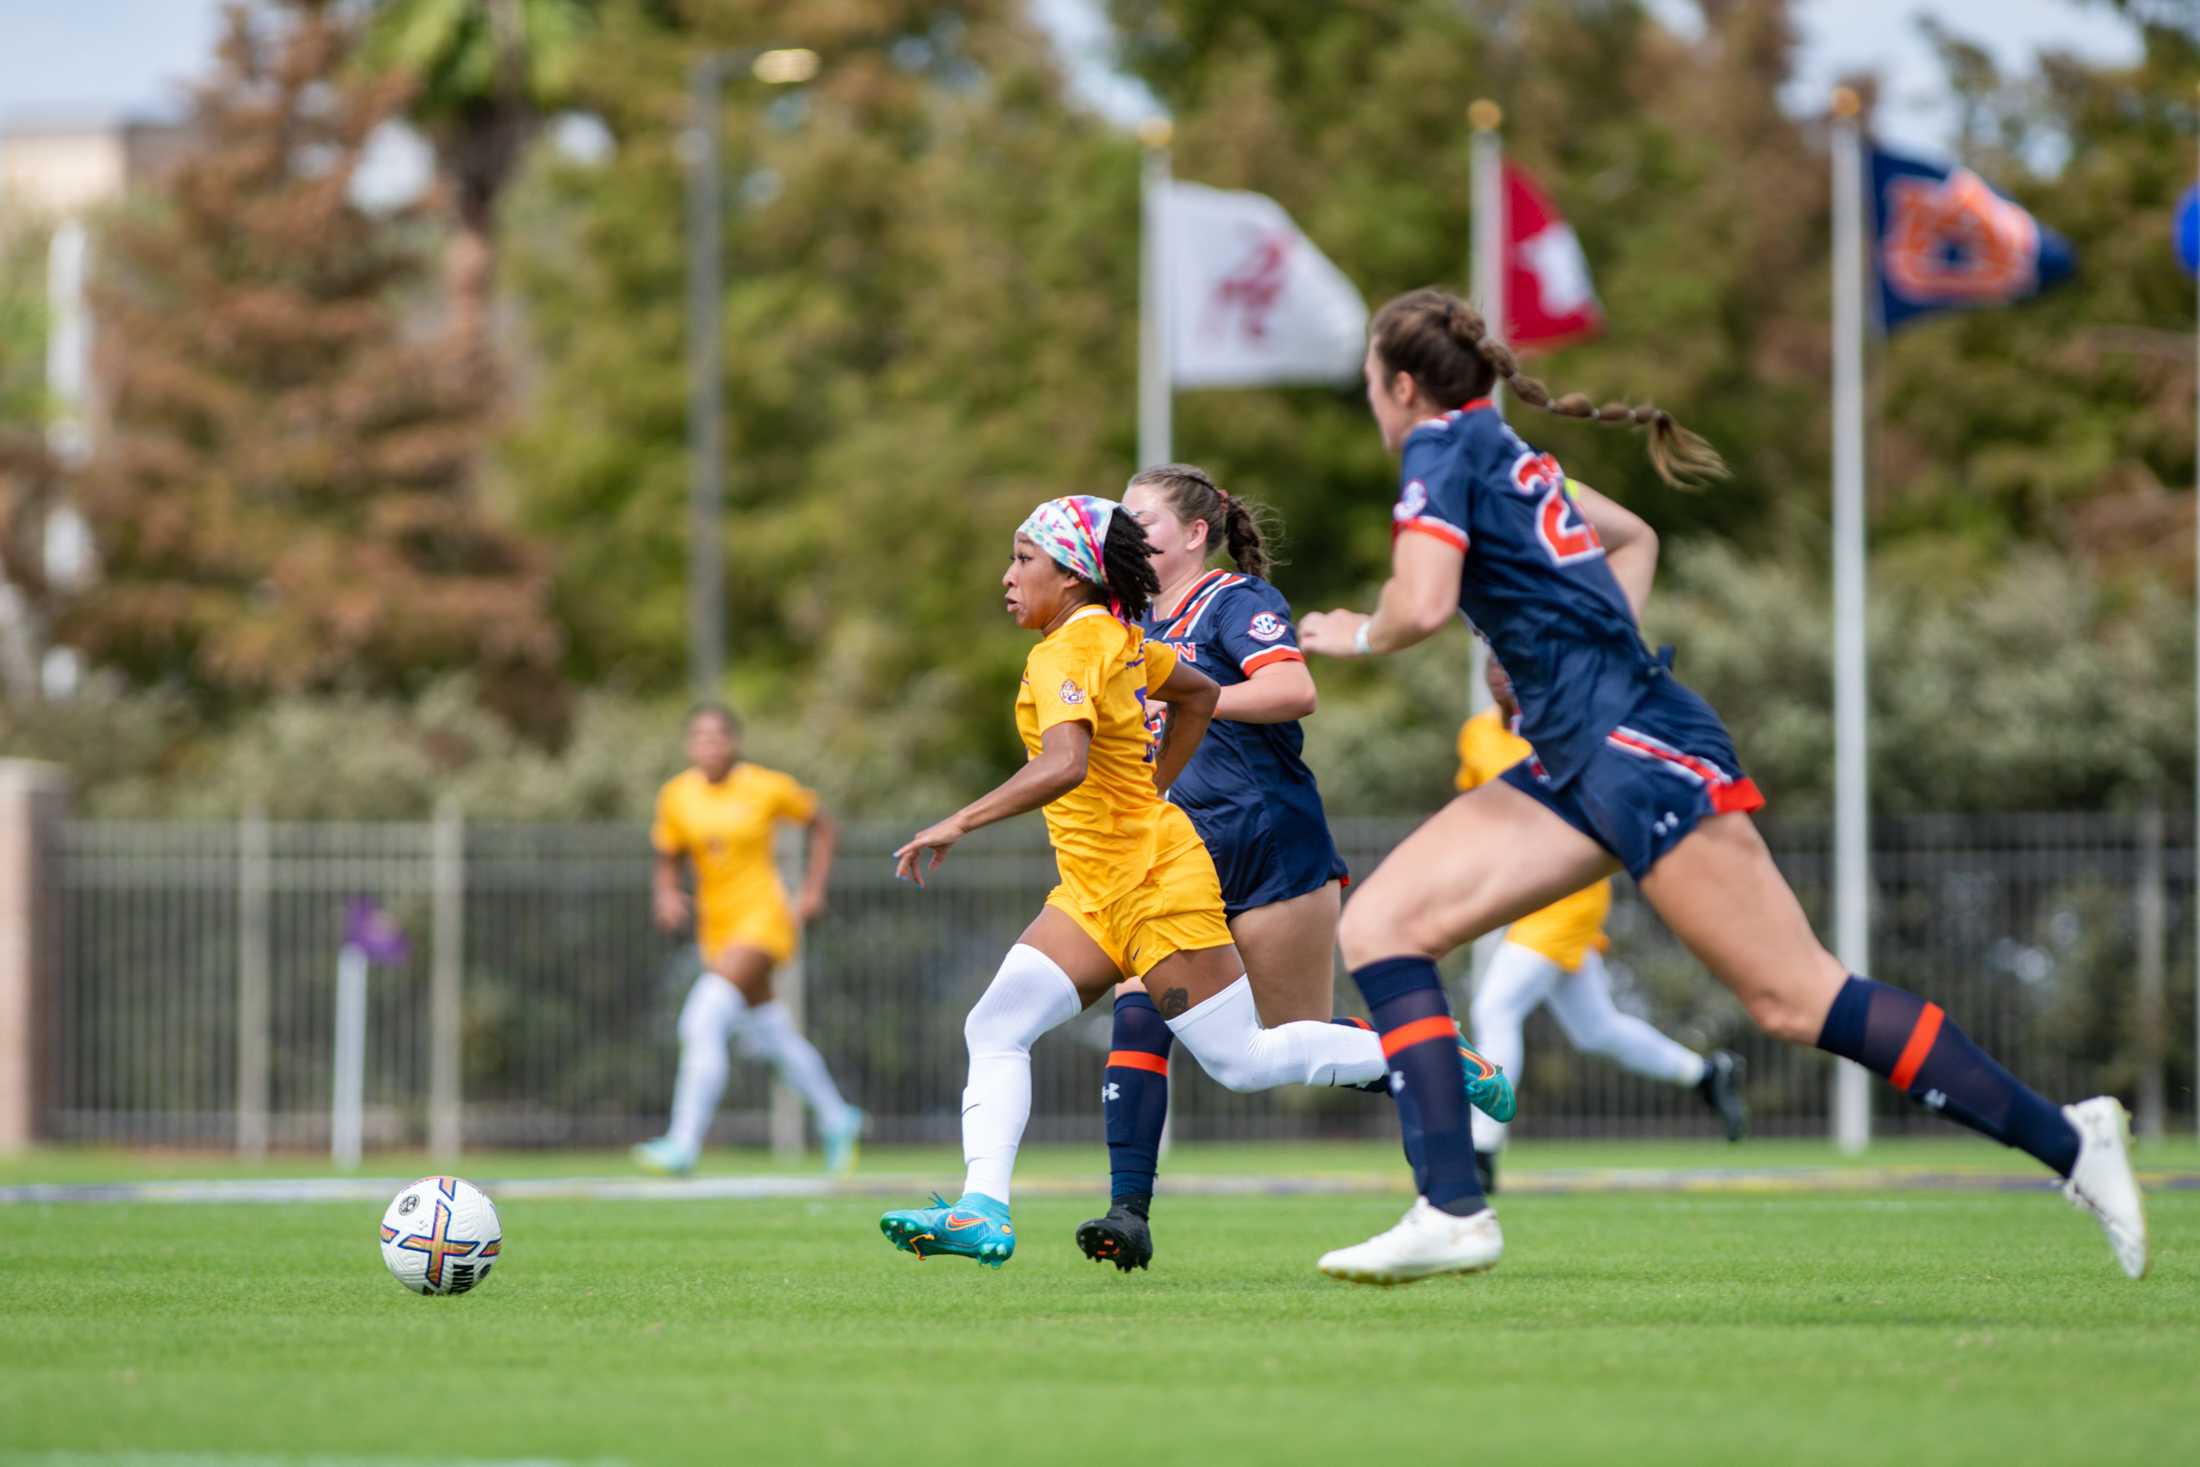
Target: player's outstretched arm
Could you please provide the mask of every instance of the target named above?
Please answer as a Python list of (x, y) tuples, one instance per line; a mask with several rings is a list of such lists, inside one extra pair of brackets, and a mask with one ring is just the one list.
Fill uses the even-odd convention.
[(1465, 549), (1429, 535), (1402, 534), (1393, 548), (1393, 575), (1384, 583), (1376, 610), (1371, 616), (1342, 610), (1312, 614), (1300, 622), (1300, 645), (1304, 650), (1334, 656), (1382, 655), (1420, 644), (1447, 624), (1457, 612)]
[(1006, 781), (954, 815), (919, 832), (895, 852), (897, 877), (912, 880), (922, 887), (924, 874), (938, 867), (953, 844), (972, 831), (1022, 813), (1038, 809), (1076, 788), (1085, 778), (1092, 734), (1091, 726), (1077, 719), (1051, 725), (1041, 735), (1041, 751)]
[(1220, 690), (1213, 681), (1180, 659), (1160, 686), (1149, 695), (1170, 704), (1170, 715), (1156, 759), (1155, 780), (1157, 788), (1165, 794), (1197, 748), (1215, 715)]
[(1589, 520), (1605, 549), (1607, 565), (1619, 583), (1638, 622), (1651, 591), (1659, 555), (1659, 537), (1647, 521), (1579, 481), (1569, 480), (1568, 488), (1583, 516)]

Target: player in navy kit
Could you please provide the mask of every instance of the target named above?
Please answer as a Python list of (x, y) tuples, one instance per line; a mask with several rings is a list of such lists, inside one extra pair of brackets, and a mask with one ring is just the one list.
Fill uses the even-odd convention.
[[(1333, 1015), (1335, 944), (1346, 868), (1333, 843), (1315, 778), (1303, 761), (1300, 720), (1315, 711), (1316, 690), (1299, 648), (1288, 601), (1263, 578), (1270, 566), (1261, 510), (1226, 493), (1196, 466), (1170, 463), (1134, 476), (1122, 499), (1156, 548), (1153, 561), (1160, 585), (1144, 631), (1221, 686), (1206, 737), (1171, 787), (1168, 798), (1190, 816), (1217, 869), (1233, 942), (1245, 960), (1247, 986), (1262, 1026), (1329, 1018)], [(1079, 1226), (1076, 1239), (1087, 1256), (1130, 1271), (1153, 1257), (1148, 1219), (1167, 1098), (1169, 1022), (1181, 1013), (1183, 995), (1130, 982), (1118, 988), (1103, 1098), (1111, 1167), (1111, 1210)], [(1468, 1050), (1469, 1100), (1500, 1121), (1513, 1113), (1510, 1081)], [(1235, 569), (1207, 568), (1211, 550), (1226, 546)]]
[(1517, 367), (1471, 306), (1438, 290), (1420, 290), (1390, 301), (1375, 317), (1364, 367), (1368, 399), (1386, 447), (1402, 457), (1391, 576), (1372, 615), (1338, 611), (1305, 618), (1301, 645), (1324, 655), (1381, 655), (1415, 645), (1462, 611), (1509, 671), (1533, 756), (1439, 811), (1379, 866), (1343, 913), (1344, 955), (1380, 1029), (1402, 1118), (1421, 1132), (1416, 1202), (1396, 1228), (1319, 1261), (1331, 1276), (1381, 1284), (1491, 1267), (1502, 1252), (1502, 1237), (1478, 1185), (1454, 1047), (1435, 1041), (1451, 1023), (1435, 959), (1624, 866), (1667, 926), (1739, 999), (1767, 1033), (1859, 1062), (1933, 1110), (2033, 1156), (2066, 1179), (2065, 1196), (2099, 1220), (2125, 1273), (2141, 1278), (2149, 1263), (2142, 1202), (2128, 1157), (2127, 1116), (2112, 1096), (2058, 1108), (2009, 1074), (1927, 999), (1850, 973), (1819, 942), (1747, 815), (1765, 802), (1741, 770), (1721, 720), (1642, 642), (1636, 619), (1655, 571), (1656, 537), (1641, 520), (1585, 487), (1572, 496), (1556, 461), (1515, 436), (1488, 400), (1499, 377), (1520, 402), (1561, 415), (1648, 427), (1652, 462), (1670, 483), (1725, 473), (1717, 454), (1658, 409), (1559, 397)]

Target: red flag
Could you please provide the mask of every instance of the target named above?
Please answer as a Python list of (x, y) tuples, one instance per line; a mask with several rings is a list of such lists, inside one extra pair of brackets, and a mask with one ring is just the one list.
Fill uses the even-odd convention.
[(1550, 348), (1600, 333), (1604, 321), (1580, 244), (1571, 227), (1527, 176), (1508, 163), (1503, 170), (1506, 198), (1505, 339), (1516, 348)]

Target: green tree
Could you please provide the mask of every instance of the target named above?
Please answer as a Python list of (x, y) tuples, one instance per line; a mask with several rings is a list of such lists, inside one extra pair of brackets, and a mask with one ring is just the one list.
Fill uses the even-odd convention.
[(687, 458), (681, 133), (688, 66), (696, 51), (784, 38), (817, 48), (825, 64), (814, 84), (793, 88), (729, 87), (725, 120), (729, 639), (740, 701), (806, 723), (816, 755), (876, 787), (962, 787), (1013, 747), (1005, 699), (1023, 643), (1000, 614), (996, 578), (1014, 526), (1034, 501), (1056, 493), (1115, 489), (1130, 472), (1137, 156), (1133, 142), (1065, 106), (1050, 51), (1014, 2), (853, 7), (818, 4), (712, 6), (686, 35), (607, 15), (583, 98), (619, 139), (615, 158), (593, 168), (545, 155), (510, 212), (517, 281), (541, 362), (528, 419), (505, 456), (511, 491), (535, 526), (568, 548), (560, 599), (584, 678), (677, 688), (684, 668)]
[(562, 706), (559, 633), (547, 613), (548, 568), (534, 546), (484, 519), (470, 488), (491, 405), (467, 364), (410, 331), (405, 293), (424, 279), (417, 220), (372, 218), (352, 203), (349, 189), (367, 137), (403, 103), (402, 83), (348, 80), (352, 34), (337, 7), (297, 0), (256, 17), (232, 11), (215, 74), (199, 89), (191, 118), (196, 139), (157, 205), (117, 221), (104, 237), (93, 301), (111, 422), (80, 491), (101, 557), (101, 584), (67, 609), (62, 632), (94, 659), (143, 683), (176, 683), (217, 709), (277, 691), (339, 688), (400, 695), (447, 671), (471, 670), (493, 704), (538, 730), (555, 726)]
[(51, 592), (45, 573), (44, 537), (48, 516), (62, 494), (61, 469), (47, 445), (45, 263), (49, 232), (0, 216), (0, 700), (17, 704), (37, 698), (39, 689), (38, 658), (44, 644)]
[(445, 249), (445, 295), (453, 333), (478, 371), (491, 364), (490, 330), (495, 287), (495, 216), (499, 201), (545, 116), (572, 97), (594, 22), (597, 0), (376, 0), (360, 55), (365, 66), (406, 76), (413, 85), (408, 112), (433, 142), (453, 224)]
[[(1375, 302), (1422, 283), (1463, 287), (1469, 248), (1467, 103), (1488, 96), (1504, 107), (1506, 153), (1552, 190), (1580, 235), (1611, 324), (1602, 339), (1539, 359), (1533, 369), (1557, 386), (1663, 404), (1720, 445), (1737, 467), (1734, 485), (1711, 494), (1678, 494), (1650, 473), (1635, 435), (1518, 411), (1520, 431), (1558, 454), (1573, 472), (1643, 510), (1669, 535), (1787, 536), (1812, 517), (1792, 500), (1825, 492), (1826, 168), (1810, 129), (1780, 109), (1795, 46), (1784, 0), (1736, 0), (1705, 8), (1706, 36), (1692, 43), (1665, 30), (1633, 0), (1464, 6), (1445, 0), (1318, 8), (1227, 0), (1115, 0), (1126, 62), (1174, 112), (1178, 175), (1274, 195)], [(1298, 543), (1349, 550), (1294, 561), (1283, 584), (1302, 603), (1373, 576), (1387, 560), (1387, 526), (1367, 509), (1394, 478), (1352, 386), (1333, 393), (1199, 392), (1178, 400), (1178, 449), (1282, 508)]]

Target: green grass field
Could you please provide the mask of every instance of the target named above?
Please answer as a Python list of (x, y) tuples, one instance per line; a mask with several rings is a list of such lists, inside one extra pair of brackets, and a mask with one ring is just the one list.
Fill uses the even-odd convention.
[[(1051, 1194), (1018, 1203), (1019, 1256), (998, 1275), (953, 1258), (919, 1263), (880, 1240), (870, 1197), (788, 1201), (501, 1200), (507, 1247), (492, 1280), (465, 1298), (416, 1299), (386, 1277), (373, 1242), (378, 1205), (19, 1204), (0, 1212), (0, 1463), (320, 1462), (1075, 1463), (1518, 1462), (2187, 1462), (2200, 1451), (2200, 1191), (2157, 1189), (2150, 1200), (2157, 1271), (2141, 1285), (2122, 1279), (2092, 1223), (2047, 1193), (1887, 1188), (1860, 1172), (1861, 1189), (1550, 1194), (1534, 1182), (1599, 1167), (1823, 1166), (1824, 1147), (1760, 1143), (1742, 1147), (1517, 1147), (1518, 1192), (1499, 1200), (1509, 1252), (1493, 1274), (1385, 1292), (1334, 1284), (1311, 1270), (1318, 1252), (1389, 1224), (1403, 1196), (1164, 1197), (1156, 1271), (1127, 1277), (1084, 1261), (1069, 1236), (1089, 1203)], [(220, 1159), (51, 1151), (0, 1166), (0, 1184), (250, 1174)], [(1171, 1174), (1387, 1175), (1387, 1158), (1360, 1148), (1182, 1148)], [(1867, 1165), (1996, 1172), (2007, 1154), (1963, 1141), (1878, 1149)], [(468, 1157), (472, 1177), (618, 1175), (608, 1157)], [(953, 1179), (951, 1158), (910, 1152), (866, 1159), (870, 1170)], [(1033, 1178), (1091, 1176), (1093, 1154), (1035, 1152)], [(2143, 1155), (2148, 1169), (2191, 1169), (2189, 1144)], [(410, 1158), (376, 1158), (375, 1173), (411, 1175)], [(314, 1175), (297, 1159), (260, 1174)]]

